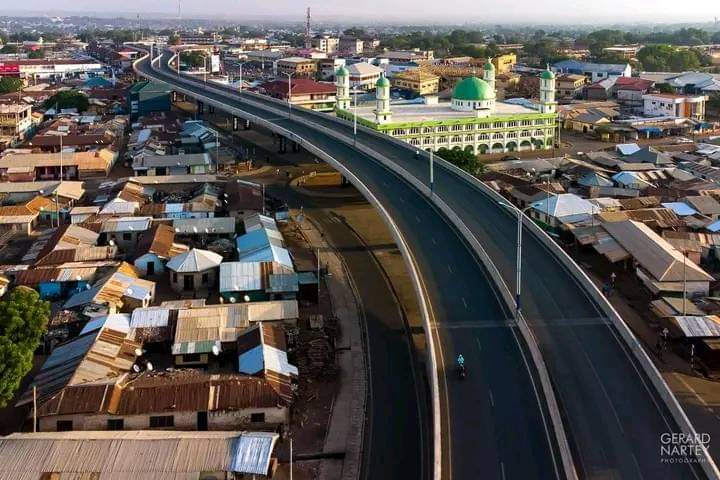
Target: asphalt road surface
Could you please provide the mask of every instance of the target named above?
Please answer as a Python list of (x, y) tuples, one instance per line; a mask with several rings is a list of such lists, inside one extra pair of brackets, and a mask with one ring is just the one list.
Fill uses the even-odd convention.
[[(294, 108), (292, 119), (282, 118), (242, 100), (208, 92), (199, 83), (193, 91), (273, 121), (317, 146), (348, 167), (373, 192), (395, 220), (411, 249), (428, 294), (442, 361), (440, 376), (444, 428), (443, 465), (446, 478), (475, 478), (480, 471), (489, 478), (553, 478), (557, 471), (556, 451), (542, 402), (538, 401), (534, 387), (534, 370), (526, 365), (524, 350), (514, 327), (507, 325), (508, 313), (497, 297), (494, 286), (470, 249), (425, 197), (373, 159), (307, 125), (309, 120), (345, 133), (351, 132), (352, 126), (340, 126), (329, 118), (323, 119)], [(525, 313), (541, 345), (560, 403), (578, 471), (582, 478), (613, 478), (688, 479), (705, 477), (696, 465), (663, 463), (659, 453), (661, 433), (680, 431), (638, 366), (598, 308), (553, 255), (533, 235), (525, 235), (523, 299)], [(457, 213), (490, 254), (507, 283), (513, 284), (515, 218), (476, 187), (443, 167), (435, 165), (435, 190)], [(428, 164), (415, 158), (411, 149), (360, 131), (357, 140), (403, 167), (422, 181), (428, 182)], [(459, 351), (466, 357), (470, 375), (463, 383), (457, 379), (452, 364)], [(166, 79), (172, 83), (172, 73), (166, 73)]]

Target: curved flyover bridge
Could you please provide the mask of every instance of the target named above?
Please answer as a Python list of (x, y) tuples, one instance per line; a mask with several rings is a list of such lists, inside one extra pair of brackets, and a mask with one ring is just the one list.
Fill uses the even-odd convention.
[[(525, 223), (523, 295), (524, 320), (515, 322), (507, 285), (514, 286), (516, 214), (498, 204), (499, 198), (481, 183), (442, 161), (435, 162), (433, 193), (429, 189), (428, 157), (415, 158), (415, 148), (361, 127), (353, 139), (353, 124), (331, 116), (289, 106), (284, 102), (180, 76), (167, 66), (173, 53), (165, 52), (150, 63), (148, 55), (134, 64), (138, 75), (166, 82), (178, 92), (279, 133), (336, 167), (379, 209), (403, 253), (425, 317), (430, 348), (429, 379), (433, 404), (433, 478), (550, 479), (554, 478), (651, 479), (697, 479), (717, 476), (713, 462), (673, 464), (664, 463), (660, 451), (662, 433), (693, 432), (689, 422), (639, 345), (599, 293), (573, 262), (530, 222)], [(454, 367), (456, 354), (463, 353), (470, 372), (464, 381), (458, 380)], [(376, 422), (392, 417), (392, 412), (374, 412)], [(545, 365), (550, 379), (543, 375)]]

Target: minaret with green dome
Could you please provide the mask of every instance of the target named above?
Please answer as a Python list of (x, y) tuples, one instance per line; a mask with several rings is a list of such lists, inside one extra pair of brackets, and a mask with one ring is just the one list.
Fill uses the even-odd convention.
[(555, 113), (557, 104), (555, 100), (556, 82), (554, 73), (550, 69), (548, 64), (547, 69), (540, 74), (540, 113)]
[(350, 92), (349, 71), (343, 66), (342, 66), (335, 72), (336, 80), (336, 110), (350, 110)]
[(375, 116), (377, 124), (382, 124), (390, 122), (392, 114), (390, 107), (390, 83), (383, 73), (376, 82), (376, 103)]
[(485, 82), (489, 85), (493, 92), (495, 92), (495, 68), (492, 63), (492, 59), (488, 58), (483, 68), (483, 78)]

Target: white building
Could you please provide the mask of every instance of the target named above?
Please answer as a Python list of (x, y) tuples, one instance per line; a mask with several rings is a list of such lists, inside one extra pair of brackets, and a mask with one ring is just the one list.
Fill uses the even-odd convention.
[(687, 118), (699, 121), (704, 120), (705, 114), (705, 103), (709, 98), (704, 95), (683, 95), (663, 93), (643, 94), (643, 114), (647, 116), (666, 116), (682, 118)]
[[(484, 66), (483, 78), (467, 77), (456, 85), (450, 102), (437, 103), (392, 105), (390, 99), (390, 82), (382, 75), (376, 82), (376, 98), (374, 106), (364, 104), (357, 107), (357, 119), (358, 123), (404, 141), (423, 150), (434, 151), (441, 149), (464, 149), (477, 154), (510, 152), (553, 148), (557, 121), (555, 97), (555, 76), (549, 69), (540, 75), (540, 100), (536, 107), (526, 106), (496, 101), (494, 67), (489, 63)], [(337, 101), (336, 116), (353, 121), (356, 111), (351, 105), (350, 81), (344, 67), (336, 73)]]
[(349, 74), (350, 85), (354, 90), (355, 88), (366, 91), (373, 90), (377, 81), (384, 72), (384, 69), (368, 63), (362, 62), (345, 66)]

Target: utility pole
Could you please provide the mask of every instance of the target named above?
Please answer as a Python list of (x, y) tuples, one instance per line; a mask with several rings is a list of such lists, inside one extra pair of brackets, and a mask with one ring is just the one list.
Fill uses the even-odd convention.
[(287, 72), (283, 73), (288, 77), (288, 100), (287, 98), (288, 104), (288, 118), (290, 118), (291, 114), (291, 79), (295, 72)]

